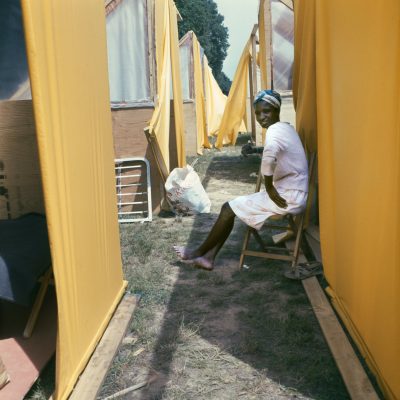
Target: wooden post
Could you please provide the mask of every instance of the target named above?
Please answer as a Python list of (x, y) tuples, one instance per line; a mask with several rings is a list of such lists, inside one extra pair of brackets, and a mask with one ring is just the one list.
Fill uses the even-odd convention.
[[(257, 71), (257, 37), (255, 33), (258, 29), (258, 25), (255, 25), (253, 29), (252, 38), (252, 72), (253, 89), (254, 97), (258, 92)], [(253, 108), (254, 128), (254, 132), (253, 139), (256, 144), (257, 142), (257, 128), (255, 116), (254, 111), (254, 106)], [(253, 96), (252, 100), (252, 104), (253, 104), (254, 98)]]
[(264, 10), (265, 32), (260, 32), (260, 35), (265, 35), (266, 51), (266, 58), (267, 80), (266, 85), (268, 89), (273, 89), (273, 85), (272, 54), (272, 27), (271, 4), (271, 0), (264, 0), (265, 2)]
[(252, 62), (252, 69), (254, 94), (257, 94), (258, 90), (257, 70), (257, 46), (256, 48), (257, 42), (257, 37), (256, 35), (252, 35), (252, 55), (253, 53)]
[(258, 24), (255, 24), (252, 31), (251, 35), (252, 55), (249, 61), (249, 77), (250, 99), (251, 118), (252, 140), (256, 143), (256, 121), (253, 104), (254, 98), (257, 92), (257, 57), (256, 42), (257, 38), (256, 37), (256, 33), (258, 29)]
[(155, 35), (155, 5), (154, 0), (147, 0), (146, 5), (147, 26), (148, 42), (147, 41), (148, 49), (148, 56), (146, 59), (146, 67), (149, 74), (150, 95), (153, 100), (156, 98), (157, 92), (157, 79), (156, 58)]
[(251, 119), (251, 127), (252, 139), (255, 143), (256, 137), (256, 123), (255, 116), (254, 107), (253, 103), (255, 94), (254, 91), (254, 86), (252, 68), (252, 56), (249, 60), (249, 95)]

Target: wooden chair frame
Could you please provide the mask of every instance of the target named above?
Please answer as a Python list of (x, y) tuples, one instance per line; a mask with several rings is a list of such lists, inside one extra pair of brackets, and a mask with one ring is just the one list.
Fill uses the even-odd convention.
[(48, 269), (42, 276), (39, 280), (40, 286), (33, 305), (31, 311), (23, 333), (23, 337), (27, 339), (31, 337), (33, 331), (40, 313), (41, 307), (42, 307), (47, 290), (50, 284), (54, 284), (52, 267), (49, 267)]
[[(239, 268), (243, 269), (244, 260), (246, 256), (260, 257), (262, 258), (279, 260), (290, 261), (292, 270), (295, 274), (301, 247), (302, 236), (304, 229), (305, 221), (305, 217), (312, 201), (311, 196), (308, 196), (306, 209), (301, 214), (295, 215), (290, 214), (271, 216), (263, 226), (266, 227), (284, 231), (292, 231), (294, 234), (295, 240), (293, 249), (269, 246), (265, 244), (257, 230), (251, 227), (247, 227), (242, 248), (239, 264)], [(309, 159), (309, 194), (310, 192), (310, 187), (313, 183), (314, 178), (315, 162), (316, 154), (312, 153)], [(251, 235), (253, 235), (255, 240), (260, 246), (262, 250), (260, 251), (249, 250), (248, 247)], [(286, 225), (280, 225), (268, 223), (268, 221), (275, 221), (278, 220), (286, 220)], [(261, 173), (259, 173), (256, 188), (256, 192), (260, 190), (261, 186)]]

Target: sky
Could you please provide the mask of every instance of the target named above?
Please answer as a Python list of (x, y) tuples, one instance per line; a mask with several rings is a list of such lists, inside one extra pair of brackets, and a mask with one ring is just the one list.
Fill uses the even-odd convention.
[(228, 29), (229, 33), (229, 42), (230, 46), (228, 50), (228, 54), (223, 66), (223, 70), (230, 79), (233, 79), (234, 74), (244, 47), (249, 37), (254, 25), (258, 22), (258, 8), (259, 0), (214, 0), (217, 4), (219, 13), (225, 17), (224, 24)]

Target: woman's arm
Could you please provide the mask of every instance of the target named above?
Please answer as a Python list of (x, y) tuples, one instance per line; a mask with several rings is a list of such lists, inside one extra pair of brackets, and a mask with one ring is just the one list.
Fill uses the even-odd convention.
[(261, 146), (255, 146), (250, 143), (248, 143), (243, 146), (242, 145), (241, 154), (246, 157), (251, 154), (262, 154), (264, 148)]
[(266, 191), (271, 199), (276, 204), (280, 207), (283, 208), (287, 208), (287, 203), (285, 199), (280, 196), (273, 184), (273, 177), (272, 175), (270, 176), (264, 176), (264, 180)]

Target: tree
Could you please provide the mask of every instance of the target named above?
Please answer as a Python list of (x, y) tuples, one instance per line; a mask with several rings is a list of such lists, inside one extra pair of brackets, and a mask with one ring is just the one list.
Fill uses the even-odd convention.
[(225, 95), (228, 95), (232, 84), (232, 82), (226, 75), (222, 70), (219, 75), (217, 75), (216, 79), (222, 91)]
[(212, 0), (174, 0), (183, 20), (179, 24), (178, 29), (180, 38), (189, 31), (192, 30), (196, 35), (208, 59), (211, 68), (216, 79), (225, 94), (229, 90), (231, 83), (229, 79), (222, 71), (223, 63), (227, 55), (227, 50), (229, 46), (228, 39), (229, 38), (228, 29), (223, 23), (225, 18), (218, 13), (217, 4)]

